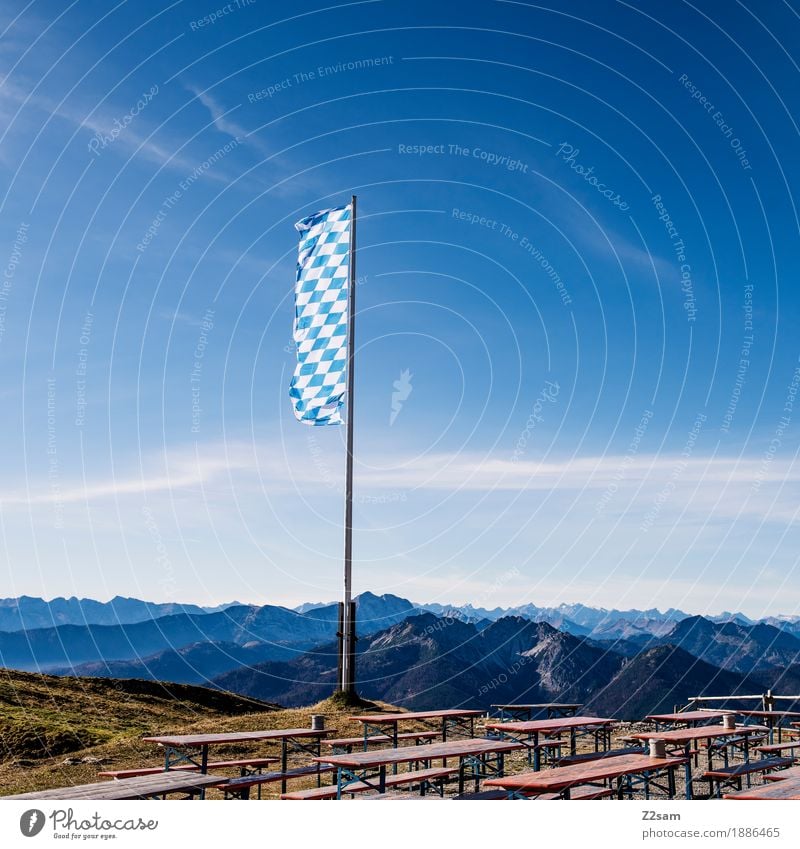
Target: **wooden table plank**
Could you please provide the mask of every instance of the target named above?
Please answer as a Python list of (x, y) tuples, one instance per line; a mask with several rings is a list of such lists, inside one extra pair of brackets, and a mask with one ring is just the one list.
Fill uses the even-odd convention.
[(584, 727), (588, 728), (605, 726), (617, 723), (616, 719), (583, 716), (566, 717), (526, 721), (492, 722), (486, 723), (487, 729), (509, 732), (527, 733), (555, 731), (561, 729), (566, 730)]
[(347, 720), (372, 724), (395, 723), (401, 721), (407, 721), (431, 719), (462, 718), (484, 716), (487, 712), (483, 710), (470, 710), (448, 709), (446, 710), (407, 712), (350, 716)]
[(490, 707), (503, 710), (512, 710), (516, 709), (521, 710), (545, 710), (550, 709), (557, 710), (576, 710), (584, 705), (578, 704), (557, 703), (522, 704), (494, 704)]
[(577, 704), (552, 702), (544, 703), (525, 704), (517, 703), (497, 705), (491, 705), (491, 707), (508, 707), (531, 708), (574, 708), (581, 707), (581, 704)]
[(686, 758), (652, 758), (647, 755), (638, 755), (634, 754), (603, 758), (596, 761), (539, 771), (529, 772), (498, 778), (488, 779), (483, 785), (489, 787), (494, 786), (509, 790), (535, 790), (543, 792), (558, 791), (580, 784), (615, 778), (625, 775), (681, 766), (686, 762)]
[[(595, 741), (595, 750), (599, 747), (598, 735), (602, 735), (604, 749), (610, 748), (610, 728), (618, 722), (610, 718), (582, 716), (556, 717), (541, 720), (488, 722), (485, 727), (489, 730), (496, 731), (517, 741), (522, 742), (528, 747), (528, 762), (537, 772), (541, 764), (539, 743), (541, 734), (553, 735), (568, 731), (570, 735), (570, 754), (575, 756), (577, 739), (579, 735), (593, 734)], [(527, 735), (527, 742), (521, 738)]]
[(709, 711), (699, 710), (682, 712), (662, 714), (648, 715), (645, 719), (656, 722), (666, 722), (670, 723), (677, 722), (697, 722), (707, 720), (721, 720), (724, 716), (738, 713), (737, 711), (719, 710)]
[(800, 778), (772, 782), (768, 784), (756, 786), (724, 795), (723, 799), (744, 800), (800, 800)]
[(746, 716), (760, 718), (775, 718), (800, 717), (800, 712), (780, 710), (771, 711), (761, 710), (738, 710), (737, 713)]
[(768, 732), (768, 728), (764, 726), (748, 725), (738, 725), (731, 729), (727, 729), (720, 725), (676, 729), (665, 731), (641, 732), (630, 735), (634, 738), (645, 740), (655, 739), (678, 744), (683, 744), (699, 740), (728, 736), (750, 736), (754, 734)]
[(155, 776), (145, 776), (51, 789), (7, 796), (1, 798), (14, 800), (29, 799), (81, 800), (118, 800), (135, 799), (167, 793), (190, 792), (198, 792), (207, 786), (220, 783), (226, 780), (225, 776), (196, 774), (183, 772), (165, 772)]
[(492, 709), (500, 715), (501, 719), (509, 721), (530, 720), (536, 715), (548, 718), (558, 717), (573, 716), (582, 708), (581, 704), (551, 702), (547, 703), (536, 703), (526, 704), (516, 703), (491, 705)]
[(152, 736), (142, 738), (143, 741), (176, 748), (196, 746), (216, 745), (229, 743), (250, 742), (273, 740), (280, 740), (288, 738), (321, 738), (331, 733), (332, 729), (314, 730), (307, 728), (300, 729), (276, 729), (257, 731), (196, 734)]
[[(744, 737), (743, 747), (745, 751), (745, 760), (749, 757), (749, 737), (755, 734), (762, 734), (768, 731), (767, 727), (738, 725), (731, 729), (726, 729), (723, 724), (674, 729), (669, 731), (647, 732), (638, 733), (631, 735), (634, 739), (651, 740), (661, 740), (674, 746), (680, 746), (684, 747), (685, 765), (685, 772), (686, 794), (687, 800), (693, 796), (691, 766), (688, 757), (690, 753), (691, 744), (704, 739), (709, 741), (729, 737)], [(710, 743), (708, 752), (709, 758), (708, 765), (710, 769), (713, 765), (711, 759), (712, 750)]]
[[(279, 742), (281, 750), (280, 757), (281, 774), (287, 774), (290, 749), (302, 750), (310, 754), (320, 754), (321, 740), (329, 734), (333, 733), (334, 729), (317, 730), (306, 727), (301, 728), (197, 734), (161, 735), (142, 738), (146, 742), (155, 743), (165, 748), (165, 770), (184, 760), (193, 758), (196, 765), (199, 752), (200, 773), (206, 773), (210, 746), (234, 743)], [(281, 780), (281, 793), (286, 792), (287, 780), (284, 776)]]
[(496, 753), (503, 753), (525, 748), (523, 744), (513, 742), (480, 738), (470, 738), (430, 744), (423, 746), (413, 746), (353, 753), (339, 753), (316, 757), (314, 761), (339, 767), (364, 769), (427, 760), (474, 756)]
[(778, 732), (778, 741), (782, 743), (783, 735), (783, 731), (788, 729), (782, 724), (784, 720), (790, 720), (794, 717), (800, 716), (800, 712), (784, 710), (766, 710), (754, 709), (752, 710), (740, 710), (739, 713), (745, 717), (761, 720), (765, 722), (769, 729), (769, 744), (774, 743), (774, 734), (776, 727)]

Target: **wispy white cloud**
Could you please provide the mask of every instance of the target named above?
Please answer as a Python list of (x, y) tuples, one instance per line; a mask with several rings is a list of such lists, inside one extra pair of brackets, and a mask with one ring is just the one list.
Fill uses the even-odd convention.
[(246, 129), (232, 120), (229, 116), (238, 106), (230, 110), (225, 110), (212, 95), (196, 86), (186, 83), (185, 88), (194, 95), (209, 112), (215, 127), (221, 132), (230, 136), (235, 139), (243, 139), (247, 133)]
[[(114, 142), (101, 147), (101, 155), (119, 155), (140, 157), (165, 169), (187, 175), (200, 164), (205, 156), (192, 157), (186, 150), (178, 152), (182, 144), (153, 138), (152, 125), (146, 115), (147, 108), (119, 132), (115, 131), (116, 123), (125, 119), (131, 104), (120, 105), (117, 111), (111, 103), (86, 111), (72, 101), (60, 103), (44, 94), (32, 92), (33, 87), (6, 79), (0, 85), (0, 117), (7, 126), (12, 120), (24, 127), (27, 138), (32, 138), (42, 125), (41, 117), (32, 122), (30, 110), (61, 120), (85, 133), (88, 155), (90, 139), (97, 135), (104, 137), (114, 133)], [(202, 177), (227, 185), (231, 180), (217, 168), (205, 168)], [(245, 136), (246, 130), (222, 118), (217, 118), (214, 122), (217, 127), (222, 123), (229, 134)], [(16, 163), (17, 158), (6, 144), (3, 154), (6, 164)]]
[(199, 102), (209, 111), (214, 125), (218, 130), (234, 139), (245, 142), (257, 148), (263, 153), (268, 153), (258, 137), (249, 134), (248, 130), (230, 117), (239, 107), (235, 106), (229, 109), (225, 109), (214, 96), (195, 85), (186, 83), (185, 88), (196, 97)]
[[(400, 457), (362, 450), (356, 474), (358, 496), (402, 492), (408, 497), (374, 507), (359, 501), (360, 557), (370, 565), (370, 590), (395, 592), (410, 598), (475, 601), (497, 591), (497, 603), (580, 601), (608, 606), (637, 605), (642, 596), (663, 607), (673, 605), (692, 611), (728, 608), (787, 612), (800, 603), (790, 591), (796, 566), (794, 517), (800, 493), (800, 466), (787, 459), (640, 455), (635, 460), (617, 455), (539, 460), (458, 453)], [(141, 513), (145, 506), (157, 517), (162, 536), (176, 539), (175, 558), (189, 537), (199, 539), (185, 569), (217, 575), (215, 557), (223, 556), (257, 583), (266, 558), (285, 576), (301, 575), (305, 590), (292, 589), (297, 601), (330, 594), (329, 575), (321, 566), (339, 551), (342, 489), (342, 453), (336, 434), (322, 434), (291, 434), (291, 442), (232, 440), (185, 445), (142, 459), (142, 469), (75, 480), (62, 465), (55, 481), (46, 475), (0, 491), (0, 511), (22, 557), (25, 551), (25, 528), (36, 527), (37, 546), (68, 533), (75, 546), (83, 546), (88, 534), (102, 547), (107, 562), (117, 562), (120, 532), (138, 559), (153, 556)], [(519, 573), (497, 590), (497, 571), (513, 564)], [(653, 527), (642, 531), (643, 518), (658, 504), (659, 513)], [(55, 515), (62, 517), (64, 531), (52, 531)]]
[[(406, 457), (362, 456), (356, 470), (360, 492), (405, 491), (448, 493), (537, 492), (587, 498), (607, 516), (629, 511), (633, 505), (646, 509), (662, 491), (674, 507), (705, 515), (743, 516), (788, 522), (794, 520), (800, 476), (800, 465), (789, 459), (775, 459), (694, 456), (642, 455), (634, 459), (613, 455), (540, 460), (478, 455), (473, 453), (441, 453)], [(25, 490), (17, 488), (0, 492), (0, 503), (4, 506), (87, 501), (153, 493), (178, 493), (220, 483), (242, 492), (264, 490), (268, 495), (295, 492), (305, 495), (341, 497), (342, 479), (340, 463), (327, 461), (310, 443), (294, 445), (289, 455), (277, 445), (241, 442), (222, 442), (172, 450), (144, 462), (144, 472), (83, 483), (64, 483), (54, 492), (48, 482)], [(610, 491), (614, 498), (603, 498)]]
[(241, 446), (233, 446), (223, 453), (216, 452), (194, 455), (188, 450), (167, 453), (159, 460), (148, 461), (146, 470), (140, 474), (123, 476), (79, 483), (66, 481), (55, 486), (51, 480), (46, 486), (36, 486), (27, 491), (18, 488), (0, 494), (0, 506), (24, 505), (61, 504), (158, 493), (175, 493), (187, 490), (194, 490), (221, 477), (243, 471), (251, 467), (252, 463), (250, 457), (242, 452)]
[[(571, 238), (574, 238), (578, 249), (587, 251), (593, 257), (599, 257), (608, 262), (618, 263), (626, 275), (635, 274), (652, 278), (657, 277), (661, 284), (665, 285), (675, 278), (678, 269), (675, 264), (655, 253), (634, 232), (629, 236), (622, 234), (617, 225), (611, 226), (605, 218), (595, 217), (590, 219), (584, 210), (573, 204), (564, 204), (563, 195), (553, 193), (553, 201), (559, 203), (558, 209), (567, 223), (567, 230)], [(595, 263), (587, 260), (587, 265), (591, 268)]]
[[(114, 127), (114, 121), (123, 118), (125, 110), (121, 109), (119, 115), (112, 115), (108, 106), (85, 113), (69, 102), (59, 103), (46, 95), (32, 92), (34, 88), (6, 78), (0, 86), (0, 113), (9, 122), (20, 106), (24, 117), (26, 107), (49, 116), (54, 116), (84, 131), (90, 136), (97, 134), (104, 135), (110, 133)], [(125, 130), (117, 135), (115, 141), (106, 150), (114, 149), (146, 158), (157, 165), (186, 172), (194, 167), (195, 163), (175, 152), (175, 148), (152, 139), (149, 132), (138, 127), (145, 119), (140, 115), (136, 121), (128, 125)]]

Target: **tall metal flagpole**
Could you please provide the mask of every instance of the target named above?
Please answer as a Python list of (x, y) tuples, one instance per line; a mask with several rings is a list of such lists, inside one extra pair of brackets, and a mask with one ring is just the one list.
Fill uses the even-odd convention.
[(355, 621), (352, 597), (353, 464), (354, 424), (354, 365), (355, 343), (356, 271), (356, 196), (352, 196), (349, 256), (348, 342), (346, 444), (345, 521), (344, 554), (344, 593), (342, 637), (339, 642), (340, 661), (339, 666), (341, 673), (339, 688), (345, 694), (355, 694)]

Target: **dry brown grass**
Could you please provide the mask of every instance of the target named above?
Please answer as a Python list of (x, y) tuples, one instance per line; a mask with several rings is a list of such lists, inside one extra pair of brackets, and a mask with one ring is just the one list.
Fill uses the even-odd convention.
[[(68, 678), (1, 670), (0, 683), (0, 796), (97, 781), (97, 771), (161, 765), (161, 749), (140, 739), (145, 736), (172, 733), (214, 732), (309, 727), (311, 714), (322, 713), (328, 717), (327, 726), (336, 729), (339, 736), (357, 736), (361, 726), (345, 719), (354, 710), (330, 700), (317, 705), (296, 709), (286, 709), (199, 687), (112, 679)], [(279, 747), (273, 743), (257, 746), (231, 746), (212, 749), (212, 759), (249, 756), (257, 757), (278, 755)], [(264, 797), (277, 797), (280, 785), (266, 785)], [(309, 755), (298, 754), (289, 763), (308, 763)], [(296, 781), (292, 787), (312, 786), (312, 782)]]
[[(363, 732), (360, 724), (347, 720), (352, 713), (364, 713), (364, 708), (353, 709), (333, 698), (309, 707), (286, 709), (203, 688), (147, 682), (81, 678), (63, 678), (1, 670), (0, 685), (0, 796), (97, 781), (97, 771), (162, 765), (160, 748), (143, 742), (141, 737), (161, 734), (299, 728), (310, 727), (312, 714), (326, 714), (327, 724), (339, 737), (357, 737)], [(210, 756), (213, 760), (240, 757), (265, 757), (279, 754), (278, 743), (239, 745), (213, 748)], [(529, 770), (524, 752), (507, 755), (506, 772), (513, 773)], [(264, 799), (277, 799), (281, 786), (275, 783), (263, 787)], [(635, 729), (627, 723), (617, 727), (613, 747), (626, 745), (617, 738)], [(292, 756), (289, 766), (309, 763), (311, 755), (299, 753)], [(292, 789), (314, 786), (314, 778), (291, 782)], [(373, 709), (395, 712), (398, 708), (378, 702)], [(591, 743), (580, 739), (577, 751), (589, 751)], [(401, 730), (422, 730), (425, 726), (410, 724)], [(678, 771), (679, 797), (682, 791), (682, 771)], [(209, 798), (220, 794), (211, 790)], [(481, 734), (479, 722), (475, 732)]]

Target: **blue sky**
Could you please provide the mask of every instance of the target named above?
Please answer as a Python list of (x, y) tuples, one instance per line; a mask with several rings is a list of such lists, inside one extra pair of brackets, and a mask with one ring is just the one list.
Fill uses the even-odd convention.
[[(692, 612), (740, 609), (752, 615), (800, 612), (798, 572), (798, 261), (797, 4), (637, 3), (301, 3), (233, 3), (5, 3), (0, 52), (0, 209), (3, 273), (0, 296), (4, 470), (0, 493), (0, 595), (120, 595), (210, 603), (232, 599), (290, 604), (339, 597), (342, 550), (343, 429), (299, 426), (288, 402), (296, 219), (359, 195), (355, 588), (431, 601), (681, 607)], [(410, 373), (399, 412), (391, 423), (393, 384)]]

